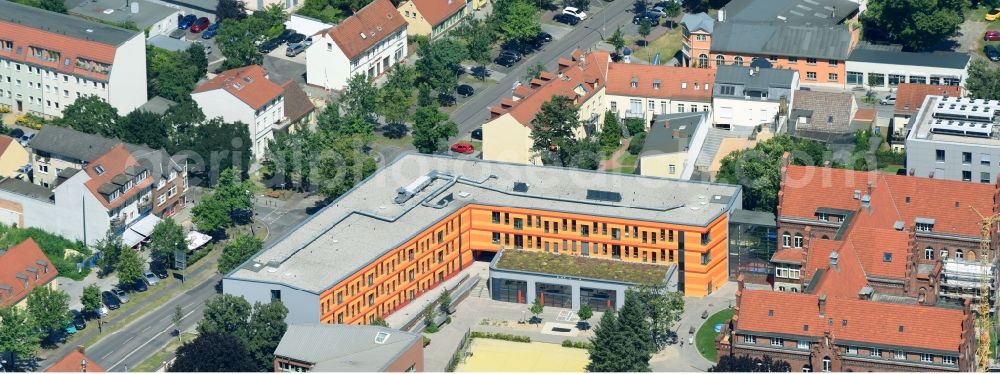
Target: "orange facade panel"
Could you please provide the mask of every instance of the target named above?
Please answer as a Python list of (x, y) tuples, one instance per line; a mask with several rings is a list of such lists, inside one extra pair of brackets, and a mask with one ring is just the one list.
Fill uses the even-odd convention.
[(710, 293), (725, 283), (727, 275), (727, 216), (723, 214), (706, 227), (689, 226), (541, 210), (477, 205), (468, 205), (441, 220), (405, 243), (387, 252), (379, 258), (321, 294), (320, 299), (321, 321), (327, 323), (367, 323), (380, 316), (386, 316), (455, 275), (472, 263), (474, 251), (495, 252), (502, 248), (549, 252), (641, 263), (679, 264), (683, 253), (685, 269), (684, 273), (687, 295), (700, 296)]

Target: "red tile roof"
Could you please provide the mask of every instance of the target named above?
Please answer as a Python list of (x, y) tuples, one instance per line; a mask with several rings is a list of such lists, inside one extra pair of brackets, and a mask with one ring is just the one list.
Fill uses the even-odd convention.
[[(84, 170), (91, 179), (83, 183), (105, 207), (110, 209), (120, 205), (152, 184), (155, 178), (132, 156), (123, 143), (119, 143), (105, 154), (94, 160), (84, 167)], [(147, 177), (112, 201), (108, 201), (99, 190), (104, 184), (119, 184), (112, 181), (117, 177), (124, 175), (129, 168), (140, 168), (147, 173)], [(104, 170), (100, 173), (96, 172), (98, 167)], [(125, 176), (130, 179), (135, 176)]]
[(854, 121), (859, 122), (870, 122), (874, 121), (877, 115), (876, 109), (872, 108), (862, 108), (857, 110), (854, 116)]
[(782, 249), (775, 252), (770, 261), (773, 262), (777, 262), (795, 264), (801, 264), (805, 262), (805, 252), (800, 249)]
[(26, 297), (35, 287), (45, 285), (58, 276), (58, 271), (45, 255), (34, 239), (29, 238), (24, 241), (10, 248), (0, 255), (0, 308), (15, 304)]
[(891, 230), (897, 220), (903, 221), (906, 227), (913, 227), (917, 217), (935, 219), (934, 232), (979, 237), (979, 218), (973, 207), (984, 215), (994, 214), (994, 197), (997, 192), (997, 185), (907, 176), (891, 175), (880, 173), (818, 167), (790, 165), (784, 178), (779, 216), (814, 219), (817, 208), (833, 208), (854, 211), (859, 210), (860, 202), (852, 197), (855, 189), (866, 195), (869, 181), (872, 185), (872, 222), (868, 227)]
[(106, 369), (101, 366), (92, 359), (87, 356), (79, 349), (73, 350), (57, 362), (45, 370), (45, 372), (84, 372), (82, 365), (82, 361), (86, 360), (86, 372), (106, 372)]
[[(110, 65), (114, 63), (117, 46), (104, 44), (91, 40), (76, 39), (70, 36), (47, 31), (21, 24), (0, 21), (0, 34), (4, 40), (13, 42), (14, 47), (8, 50), (0, 48), (0, 58), (12, 61), (26, 62), (68, 74), (92, 78), (99, 80), (107, 80), (109, 75), (75, 66), (78, 58), (100, 62)], [(59, 58), (54, 61), (30, 56), (29, 47), (36, 47), (60, 53)], [(67, 58), (70, 62), (69, 66), (65, 64)], [(21, 54), (16, 53), (18, 49), (22, 50)]]
[(335, 26), (326, 31), (330, 37), (334, 40), (348, 59), (353, 60), (358, 56), (384, 39), (407, 25), (406, 21), (389, 0), (374, 0), (353, 15), (345, 19)]
[(466, 0), (411, 0), (418, 11), (432, 27), (436, 26), (461, 10), (466, 6)]
[(735, 329), (737, 333), (767, 333), (814, 337), (819, 338), (827, 331), (840, 342), (869, 343), (873, 345), (885, 345), (952, 352), (958, 352), (962, 343), (963, 323), (966, 317), (963, 310), (925, 306), (877, 302), (827, 295), (824, 315), (819, 316), (819, 295), (744, 289), (738, 304), (739, 308)]
[[(660, 66), (640, 64), (613, 63), (609, 65), (608, 73), (607, 94), (614, 95), (669, 99), (689, 101), (711, 102), (712, 93), (711, 84), (715, 78), (715, 70), (689, 67)], [(653, 83), (658, 80), (660, 81), (659, 88), (655, 88)], [(637, 80), (637, 87), (631, 87), (633, 79)]]
[(4, 135), (0, 135), (0, 155), (2, 155), (7, 149), (11, 144), (14, 144), (14, 139), (8, 136)]
[(267, 78), (268, 74), (266, 70), (258, 64), (232, 69), (223, 72), (212, 79), (199, 85), (192, 93), (200, 93), (219, 89), (223, 89), (239, 99), (255, 110), (259, 109), (276, 98), (282, 95), (283, 91), (282, 87), (272, 82)]
[(573, 61), (561, 59), (561, 76), (543, 83), (537, 87), (530, 87), (530, 92), (520, 90), (526, 94), (521, 99), (514, 101), (509, 109), (503, 108), (504, 98), (499, 107), (494, 107), (490, 110), (498, 116), (504, 113), (509, 113), (522, 124), (530, 128), (536, 114), (544, 103), (556, 96), (566, 96), (573, 100), (578, 106), (590, 98), (605, 85), (605, 78), (610, 60), (609, 52), (597, 51), (579, 57)]
[(956, 97), (961, 97), (961, 87), (957, 86), (931, 85), (921, 84), (900, 83), (897, 88), (895, 108), (894, 113), (898, 115), (913, 115), (918, 111), (927, 95), (938, 95)]

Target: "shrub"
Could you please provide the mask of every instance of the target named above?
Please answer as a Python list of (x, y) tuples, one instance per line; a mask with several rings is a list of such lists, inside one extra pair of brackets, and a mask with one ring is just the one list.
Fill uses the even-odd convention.
[(470, 334), (472, 338), (479, 338), (500, 340), (516, 342), (528, 343), (532, 342), (531, 341), (530, 337), (510, 334), (505, 333), (501, 333), (483, 332), (474, 331)]
[(593, 347), (592, 343), (588, 342), (578, 342), (567, 339), (562, 342), (560, 346), (570, 348), (589, 349)]
[(629, 131), (632, 135), (636, 135), (640, 133), (644, 133), (646, 124), (644, 120), (639, 118), (628, 118), (625, 123)]
[(428, 324), (425, 328), (424, 331), (428, 333), (435, 333), (439, 331), (439, 326), (435, 324), (431, 323), (432, 324)]
[(631, 141), (628, 148), (628, 152), (633, 155), (638, 155), (642, 151), (646, 137), (646, 133), (642, 132), (644, 133), (639, 133), (634, 136)]
[(422, 336), (423, 340), (423, 346), (425, 347), (429, 345), (431, 343), (431, 339), (426, 336)]
[(17, 117), (15, 121), (15, 124), (37, 130), (41, 128), (43, 119), (37, 115), (29, 114), (24, 114)]

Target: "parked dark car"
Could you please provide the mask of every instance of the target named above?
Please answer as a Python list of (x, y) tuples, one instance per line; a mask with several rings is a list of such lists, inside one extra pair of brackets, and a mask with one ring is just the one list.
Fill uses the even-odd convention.
[(199, 33), (205, 30), (211, 25), (211, 21), (206, 17), (200, 17), (196, 22), (190, 26), (189, 31), (193, 33)]
[(287, 44), (300, 43), (306, 38), (306, 36), (300, 33), (293, 33), (286, 40)]
[(463, 85), (459, 85), (456, 89), (456, 92), (460, 95), (467, 97), (474, 95), (475, 91), (473, 87), (469, 85), (465, 84), (461, 84)]
[(439, 103), (443, 106), (451, 106), (455, 104), (456, 102), (456, 98), (452, 95), (443, 92), (438, 95), (438, 99)]
[(140, 292), (144, 292), (148, 290), (148, 288), (147, 284), (144, 279), (137, 279), (129, 288), (134, 291)]
[(282, 33), (277, 37), (273, 39), (277, 41), (278, 41), (279, 45), (288, 41), (296, 32), (294, 29), (286, 29), (282, 31)]
[(619, 53), (615, 52), (613, 52), (610, 54), (610, 58), (611, 58), (613, 62), (619, 62), (623, 60), (623, 56)]
[(81, 330), (86, 329), (87, 325), (83, 315), (79, 310), (74, 310), (70, 311), (72, 315), (74, 325), (77, 330)]
[(1000, 52), (997, 48), (992, 45), (986, 45), (984, 48), (984, 53), (988, 59), (989, 58), (992, 61), (1000, 61)]
[(567, 14), (558, 14), (553, 17), (554, 21), (565, 24), (573, 26), (577, 25), (580, 21), (580, 19), (574, 16)]
[(208, 28), (207, 27), (203, 33), (202, 31), (202, 38), (205, 39), (210, 39), (216, 36), (217, 35), (218, 27), (219, 23), (212, 23)]
[(156, 275), (157, 278), (162, 279), (166, 279), (168, 276), (168, 272), (165, 266), (161, 265), (157, 265), (159, 266), (151, 266), (150, 269), (151, 272)]
[(542, 31), (533, 39), (546, 43), (552, 41), (552, 35), (546, 32)]
[(476, 128), (478, 129), (474, 129), (471, 133), (471, 138), (477, 140), (483, 140), (483, 135), (482, 128)]
[(508, 50), (504, 50), (500, 52), (500, 56), (509, 56), (515, 60), (515, 61), (519, 61), (522, 59), (522, 55), (519, 53), (515, 51)]
[(11, 138), (18, 139), (24, 135), (25, 135), (24, 131), (18, 128), (14, 128), (14, 129), (10, 131), (9, 135)]
[(178, 29), (185, 30), (191, 27), (197, 20), (197, 16), (193, 15), (194, 14), (190, 14), (185, 16), (179, 21), (178, 22)]
[(651, 12), (647, 12), (643, 14), (637, 15), (633, 17), (632, 23), (637, 25), (641, 24), (643, 19), (649, 19), (651, 25), (658, 25), (660, 21), (660, 17), (658, 14)]
[(541, 45), (537, 45), (531, 40), (525, 42), (511, 41), (504, 42), (501, 46), (501, 50), (514, 52), (518, 55), (527, 55), (532, 53), (541, 48)]
[(269, 53), (281, 45), (282, 42), (277, 39), (272, 39), (265, 42), (261, 44), (258, 48), (259, 52), (263, 54)]
[(121, 306), (120, 302), (116, 295), (109, 291), (103, 291), (101, 295), (102, 297), (102, 301), (108, 308), (112, 310), (117, 309)]
[(497, 65), (508, 67), (508, 68), (513, 66), (517, 61), (518, 60), (513, 57), (514, 56), (501, 54), (501, 55), (497, 57), (494, 61)]

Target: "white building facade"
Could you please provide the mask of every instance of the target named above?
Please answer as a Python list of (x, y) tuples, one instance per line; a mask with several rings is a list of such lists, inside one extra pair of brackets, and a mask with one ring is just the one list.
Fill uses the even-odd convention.
[(262, 159), (269, 140), (273, 139), (273, 132), (276, 127), (280, 127), (284, 119), (284, 103), (283, 88), (268, 80), (266, 71), (257, 64), (247, 67), (229, 70), (198, 86), (192, 94), (192, 98), (202, 110), (207, 118), (221, 117), (227, 122), (241, 122), (248, 125), (250, 136), (253, 143), (251, 149), (256, 159)]
[(109, 103), (123, 115), (145, 103), (147, 97), (145, 37), (143, 33), (121, 29), (73, 17), (8, 2), (0, 3), (0, 106), (16, 113), (28, 113), (45, 117), (61, 116), (63, 109), (81, 97), (94, 95)]
[(865, 87), (884, 91), (893, 90), (901, 83), (924, 84), (954, 86), (963, 86), (968, 75), (968, 67), (972, 57), (966, 53), (938, 51), (917, 53), (887, 50), (878, 50), (859, 47), (852, 52), (846, 64), (846, 85), (848, 89), (856, 87)]
[(314, 42), (306, 51), (306, 63), (307, 67), (306, 80), (308, 84), (330, 90), (339, 90), (344, 88), (351, 77), (358, 74), (362, 74), (372, 79), (385, 73), (405, 58), (407, 51), (407, 23), (392, 4), (387, 0), (376, 0), (339, 24), (313, 36)]
[(748, 128), (766, 124), (773, 124), (781, 113), (781, 109), (792, 108), (795, 93), (799, 88), (799, 75), (795, 70), (773, 69), (758, 69), (728, 65), (718, 68), (713, 94), (713, 122), (717, 127), (730, 128)]

